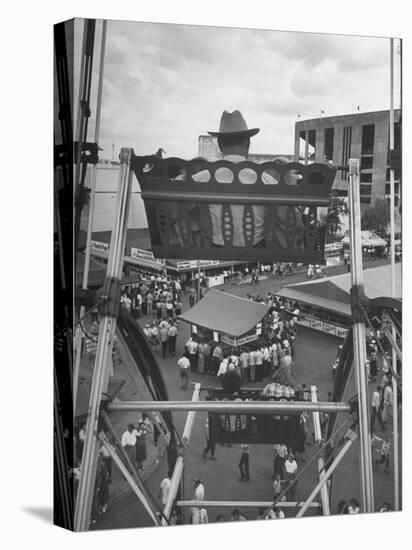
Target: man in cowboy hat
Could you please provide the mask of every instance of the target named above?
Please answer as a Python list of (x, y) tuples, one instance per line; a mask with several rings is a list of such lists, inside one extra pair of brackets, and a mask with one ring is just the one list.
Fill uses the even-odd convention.
[[(265, 205), (251, 205), (251, 214), (248, 221), (244, 205), (233, 205), (227, 206), (211, 203), (209, 207), (212, 229), (212, 241), (214, 246), (224, 246), (223, 223), (230, 224), (231, 242), (234, 247), (244, 247), (251, 244), (256, 247), (261, 247), (265, 246), (264, 239)], [(261, 129), (257, 128), (249, 129), (243, 116), (238, 109), (230, 113), (225, 110), (222, 114), (218, 131), (209, 131), (210, 136), (217, 137), (219, 148), (223, 156), (223, 160), (235, 163), (245, 161), (248, 157), (250, 145), (250, 138), (257, 134)], [(303, 247), (303, 237), (304, 227), (301, 212), (294, 208), (295, 220), (294, 226), (291, 230), (288, 225), (290, 216), (287, 206), (275, 206), (274, 231), (278, 248), (286, 248), (291, 241), (290, 232), (294, 233), (292, 248)], [(216, 171), (216, 179), (221, 183), (231, 183), (234, 175), (230, 169), (222, 167)], [(254, 184), (256, 180), (256, 173), (252, 170), (247, 168), (242, 170), (239, 176), (240, 184)], [(192, 176), (195, 181), (206, 183), (210, 178), (209, 170), (204, 170)], [(262, 175), (262, 183), (272, 185), (277, 184), (278, 180), (266, 170)], [(245, 240), (245, 222), (249, 227), (253, 237), (247, 244)], [(295, 184), (297, 184), (300, 174), (288, 174)], [(193, 241), (201, 245), (199, 237), (193, 234)], [(196, 205), (192, 205), (192, 213), (195, 212)], [(200, 226), (196, 227), (200, 233)], [(285, 161), (281, 158), (280, 163)], [(194, 225), (191, 229), (196, 229)]]
[[(231, 113), (224, 111), (221, 117), (219, 131), (209, 131), (210, 136), (217, 137), (219, 148), (225, 160), (235, 163), (241, 162), (247, 159), (250, 146), (250, 139), (261, 130), (257, 128), (249, 129), (243, 116), (238, 109)], [(229, 219), (231, 216), (233, 231), (233, 247), (246, 247), (243, 225), (245, 207), (241, 205), (231, 205)], [(223, 219), (223, 204), (209, 204), (209, 210), (212, 224), (213, 244), (219, 246), (224, 246), (222, 226)], [(253, 214), (252, 226), (253, 230), (253, 246), (258, 246), (263, 243), (264, 233), (264, 218), (265, 206), (252, 206)], [(232, 172), (226, 168), (221, 168), (216, 175), (219, 182), (224, 183), (230, 183), (233, 178)], [(242, 170), (241, 184), (254, 184), (257, 176), (251, 169)], [(277, 184), (276, 180), (264, 172), (263, 178), (264, 184)], [(193, 177), (197, 181), (202, 181), (207, 174), (201, 172)]]

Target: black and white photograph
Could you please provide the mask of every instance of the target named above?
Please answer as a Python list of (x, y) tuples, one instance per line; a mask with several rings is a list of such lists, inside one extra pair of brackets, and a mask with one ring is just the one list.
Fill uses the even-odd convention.
[(313, 517), (322, 532), (323, 517), (403, 511), (402, 416), (402, 36), (372, 37), (365, 23), (364, 35), (286, 31), (245, 28), (84, 18), (74, 18), (54, 26), (54, 523), (74, 531), (180, 526), (285, 519), (293, 532), (301, 518)]

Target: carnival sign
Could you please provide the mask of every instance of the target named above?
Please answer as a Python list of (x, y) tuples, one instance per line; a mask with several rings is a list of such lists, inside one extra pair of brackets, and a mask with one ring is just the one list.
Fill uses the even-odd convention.
[(176, 267), (177, 271), (180, 271), (188, 269), (198, 269), (208, 267), (218, 266), (221, 262), (217, 260), (189, 260), (187, 261), (177, 262)]
[(147, 157), (133, 157), (130, 164), (140, 184), (148, 221), (153, 252), (156, 257), (184, 259), (196, 257), (201, 260), (258, 261), (269, 263), (276, 261), (299, 262), (320, 264), (325, 262), (324, 254), (329, 200), (336, 169), (326, 164), (315, 163), (308, 165), (297, 163), (280, 164), (275, 161), (258, 164), (247, 161), (235, 163), (224, 160), (210, 163), (204, 159), (187, 161), (178, 158), (160, 159), (153, 157), (153, 163), (147, 170)]
[(238, 338), (237, 342), (238, 346), (241, 346), (256, 340), (258, 339), (258, 335), (259, 334), (255, 333), (242, 337), (243, 338)]
[(147, 250), (132, 247), (130, 250), (130, 257), (136, 259), (140, 259), (145, 260), (145, 261), (154, 263), (160, 266), (164, 266), (166, 262), (165, 261), (164, 259), (156, 259), (152, 252)]
[(110, 247), (109, 243), (107, 243), (91, 240), (90, 245), (90, 247), (96, 250), (101, 250), (109, 252)]

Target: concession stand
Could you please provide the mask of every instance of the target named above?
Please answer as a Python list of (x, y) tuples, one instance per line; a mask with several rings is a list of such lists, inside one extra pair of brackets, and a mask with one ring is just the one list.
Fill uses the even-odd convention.
[[(351, 279), (350, 272), (340, 275), (302, 283), (294, 284), (283, 288), (276, 293), (279, 297), (283, 298), (286, 311), (291, 312), (297, 308), (299, 309), (299, 317), (297, 323), (303, 326), (341, 338), (345, 338), (351, 323), (351, 301), (350, 297)], [(390, 264), (364, 270), (364, 284), (366, 296), (371, 299), (391, 295), (390, 282)], [(396, 290), (397, 296), (401, 297), (401, 264), (396, 264), (395, 272), (396, 276)]]
[(179, 319), (190, 324), (192, 332), (197, 333), (206, 339), (221, 342), (235, 348), (257, 340), (262, 332), (262, 322), (270, 310), (270, 306), (245, 299), (212, 288), (207, 293), (196, 305), (181, 315)]

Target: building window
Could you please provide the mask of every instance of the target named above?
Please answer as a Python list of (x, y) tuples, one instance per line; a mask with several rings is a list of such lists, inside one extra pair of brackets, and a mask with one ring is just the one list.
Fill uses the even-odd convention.
[[(345, 126), (343, 129), (342, 157), (341, 162), (342, 166), (347, 166), (351, 151), (352, 126)], [(341, 177), (343, 180), (347, 180), (349, 177), (348, 171), (342, 170)]]
[(306, 139), (306, 132), (304, 131), (300, 131), (299, 136), (299, 160), (307, 160), (305, 159)]
[(308, 133), (308, 159), (309, 161), (313, 161), (315, 160), (316, 148), (316, 130), (309, 130)]
[(333, 161), (334, 138), (334, 128), (325, 128), (324, 133), (324, 157), (326, 161)]
[(361, 159), (361, 167), (360, 165), (361, 170), (365, 170), (372, 169), (373, 167), (373, 156), (362, 156)]
[(361, 173), (360, 176), (360, 182), (363, 183), (367, 183), (371, 184), (372, 182), (372, 173)]
[(375, 124), (370, 124), (368, 125), (362, 125), (362, 146), (361, 155), (373, 155), (374, 151), (375, 129)]
[(360, 198), (360, 202), (363, 204), (371, 204), (371, 198), (370, 194), (369, 196), (362, 196), (361, 194)]
[[(394, 190), (395, 188), (395, 194), (398, 195), (400, 190), (400, 186), (398, 181), (395, 181)], [(390, 196), (390, 183), (386, 183), (385, 186), (385, 195)]]
[(394, 149), (401, 149), (401, 125), (399, 122), (394, 124)]
[[(399, 181), (400, 179), (400, 171), (399, 169), (395, 169), (394, 172), (394, 177), (395, 181)], [(390, 169), (388, 166), (386, 173), (386, 181), (390, 181)]]
[(362, 196), (366, 195), (367, 196), (371, 195), (371, 185), (362, 185), (361, 183), (360, 188), (360, 195)]

